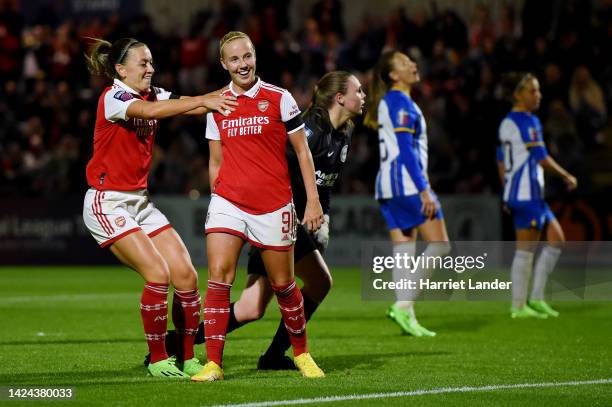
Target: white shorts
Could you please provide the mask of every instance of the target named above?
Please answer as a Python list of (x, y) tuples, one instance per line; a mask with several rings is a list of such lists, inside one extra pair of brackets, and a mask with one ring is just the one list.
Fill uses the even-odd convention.
[(89, 231), (102, 248), (131, 233), (142, 229), (150, 238), (171, 227), (168, 220), (154, 205), (150, 200), (146, 190), (132, 191), (100, 191), (90, 188), (85, 195), (83, 211), (84, 222)]
[(205, 224), (205, 234), (214, 233), (227, 233), (240, 237), (256, 247), (281, 251), (289, 251), (296, 240), (297, 218), (294, 207), (293, 201), (273, 212), (261, 214), (251, 214), (242, 210), (229, 201), (218, 195), (212, 193)]

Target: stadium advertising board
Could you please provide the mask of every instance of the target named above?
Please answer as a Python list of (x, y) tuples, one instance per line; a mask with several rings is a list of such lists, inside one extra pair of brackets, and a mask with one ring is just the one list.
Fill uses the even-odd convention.
[(99, 19), (108, 17), (114, 14), (119, 14), (125, 17), (130, 17), (138, 15), (142, 12), (142, 0), (79, 0), (61, 1), (39, 0), (29, 0), (26, 2), (21, 2), (20, 10), (26, 22), (30, 23), (34, 22), (62, 20), (68, 17), (78, 19)]
[[(116, 264), (115, 260), (107, 251), (99, 249), (84, 227), (82, 219), (82, 202), (79, 198), (44, 203), (36, 200), (17, 200), (5, 199), (0, 204), (0, 256), (3, 264)], [(325, 256), (329, 264), (335, 266), (359, 266), (362, 253), (362, 242), (387, 240), (387, 232), (376, 202), (368, 196), (355, 197), (337, 197), (333, 201), (331, 212), (331, 240)], [(441, 200), (451, 241), (497, 241), (502, 239), (502, 217), (497, 197), (442, 196)], [(166, 215), (185, 242), (195, 265), (206, 266), (207, 261), (204, 241), (203, 226), (209, 199), (192, 200), (180, 197), (159, 196), (153, 198), (155, 203)], [(594, 198), (568, 203), (553, 203), (552, 207), (557, 213), (569, 240), (610, 240), (610, 233), (607, 226), (612, 218), (608, 208), (602, 204), (606, 200)], [(246, 249), (240, 258), (243, 265), (246, 258)]]
[(0, 263), (5, 265), (12, 264), (37, 265), (94, 264), (116, 264), (114, 257), (106, 250), (100, 250), (83, 225), (82, 214), (82, 199), (70, 199), (58, 201), (21, 200), (3, 199), (0, 203)]

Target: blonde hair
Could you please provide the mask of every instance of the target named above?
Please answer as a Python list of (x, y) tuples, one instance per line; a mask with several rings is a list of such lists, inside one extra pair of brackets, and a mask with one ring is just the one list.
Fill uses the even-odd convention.
[(569, 103), (572, 109), (579, 110), (583, 100), (587, 104), (601, 115), (605, 115), (607, 111), (604, 95), (600, 86), (592, 76), (590, 72), (586, 66), (581, 65), (575, 69), (571, 79), (569, 91)]
[(378, 129), (378, 105), (383, 96), (393, 86), (393, 81), (389, 75), (393, 68), (393, 57), (400, 51), (394, 50), (384, 52), (375, 67), (372, 74), (371, 87), (370, 91), (368, 92), (367, 105), (367, 112), (364, 121), (364, 125), (372, 129)]
[(123, 38), (116, 41), (112, 44), (106, 40), (95, 38), (88, 38), (94, 41), (90, 51), (89, 55), (85, 55), (88, 69), (93, 75), (104, 75), (112, 79), (120, 77), (115, 68), (115, 64), (120, 64), (124, 63), (130, 49), (147, 45), (133, 38)]
[(515, 96), (514, 98), (515, 93), (519, 92), (526, 86), (529, 81), (533, 79), (537, 79), (535, 75), (529, 72), (508, 72), (502, 76), (502, 89), (503, 97), (514, 105), (516, 103)]
[(248, 40), (254, 52), (255, 48), (250, 38), (246, 33), (238, 31), (230, 31), (223, 36), (220, 41), (219, 46), (220, 58), (223, 59), (223, 51), (224, 47), (227, 43), (237, 39), (241, 39), (242, 38)]

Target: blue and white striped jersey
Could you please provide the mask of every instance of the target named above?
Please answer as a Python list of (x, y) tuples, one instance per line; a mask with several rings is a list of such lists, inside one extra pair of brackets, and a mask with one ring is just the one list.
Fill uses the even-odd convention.
[(503, 161), (505, 170), (505, 177), (503, 197), (503, 201), (508, 203), (544, 200), (544, 169), (539, 165), (539, 161), (546, 158), (548, 154), (543, 140), (541, 123), (537, 116), (525, 111), (511, 111), (500, 124), (499, 133), (498, 161)]
[(412, 196), (430, 187), (427, 175), (428, 153), (426, 124), (420, 109), (407, 93), (399, 90), (392, 89), (385, 94), (379, 103), (378, 110), (380, 161), (380, 166), (376, 181), (375, 195), (376, 199), (388, 199), (400, 196)]

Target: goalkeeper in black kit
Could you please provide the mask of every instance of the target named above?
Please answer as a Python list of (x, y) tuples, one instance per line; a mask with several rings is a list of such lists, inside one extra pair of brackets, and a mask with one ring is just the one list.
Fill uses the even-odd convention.
[[(363, 113), (365, 95), (360, 82), (354, 75), (343, 71), (332, 71), (323, 76), (315, 87), (311, 105), (303, 114), (309, 146), (314, 162), (319, 199), (326, 219), (320, 229), (313, 233), (308, 232), (304, 226), (299, 225), (294, 250), (294, 273), (303, 281), (302, 292), (306, 320), (310, 319), (332, 287), (332, 277), (323, 256), (329, 240), (329, 217), (331, 192), (339, 180), (348, 155), (354, 125), (350, 119)], [(274, 294), (269, 284), (259, 250), (253, 247), (249, 254), (247, 284), (238, 301), (231, 303), (227, 333), (262, 317), (269, 302)], [(292, 359), (284, 354), (291, 347), (288, 334), (282, 319), (267, 351), (259, 357), (258, 366), (259, 370), (273, 370), (296, 369)], [(303, 181), (297, 159), (292, 147), (288, 143), (287, 156), (294, 202), (298, 220), (303, 217), (306, 204), (306, 195)], [(174, 355), (182, 342), (181, 333), (169, 330), (166, 340), (167, 353)], [(204, 324), (200, 323), (195, 343), (204, 343)]]

